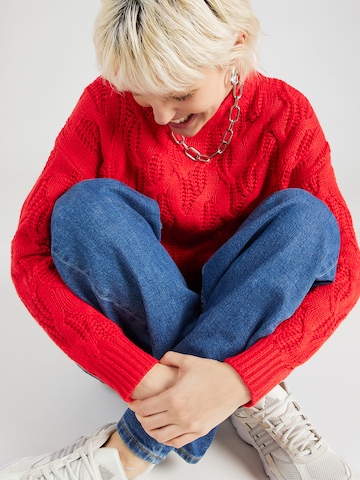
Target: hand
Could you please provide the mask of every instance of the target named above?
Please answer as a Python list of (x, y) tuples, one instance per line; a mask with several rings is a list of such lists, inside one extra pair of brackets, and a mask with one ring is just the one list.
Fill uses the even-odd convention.
[(221, 423), (239, 407), (250, 400), (250, 393), (240, 376), (230, 365), (216, 361), (173, 352), (169, 352), (161, 359), (161, 364), (178, 369), (178, 374), (176, 383), (165, 391), (142, 401), (135, 401), (128, 405), (135, 413), (144, 430), (152, 437), (160, 443), (179, 448), (206, 434), (213, 428)]
[(133, 400), (143, 400), (147, 398), (152, 397), (168, 389), (173, 386), (176, 382), (178, 377), (178, 369), (174, 367), (158, 363), (152, 368), (148, 372), (134, 390), (131, 396)]

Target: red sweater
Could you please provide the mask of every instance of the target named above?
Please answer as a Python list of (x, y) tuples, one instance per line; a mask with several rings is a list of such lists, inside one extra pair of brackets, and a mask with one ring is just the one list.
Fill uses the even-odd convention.
[[(163, 227), (162, 242), (190, 284), (198, 287), (199, 273), (204, 263), (236, 230), (253, 209), (268, 196), (277, 190), (293, 187), (306, 189), (325, 202), (337, 217), (342, 235), (340, 258), (335, 283), (319, 287), (310, 292), (294, 315), (279, 326), (274, 333), (256, 343), (253, 347), (226, 361), (239, 373), (251, 391), (253, 404), (298, 366), (314, 354), (337, 327), (357, 301), (360, 288), (360, 257), (349, 211), (338, 189), (330, 161), (330, 150), (313, 110), (304, 96), (281, 81), (255, 75), (246, 81), (240, 102), (242, 113), (234, 128), (234, 136), (228, 149), (209, 163), (194, 162), (185, 156), (183, 149), (172, 140), (169, 127), (156, 125), (150, 108), (140, 107), (129, 93), (117, 94), (100, 78), (87, 87), (58, 138), (45, 168), (24, 204), (18, 229), (12, 244), (12, 276), (19, 295), (33, 316), (67, 355), (89, 372), (116, 390), (122, 398), (128, 402), (135, 387), (157, 361), (132, 343), (113, 322), (75, 296), (63, 283), (54, 266), (50, 252), (49, 222), (54, 203), (59, 196), (78, 181), (97, 177), (111, 177), (125, 183), (159, 202)], [(189, 143), (204, 154), (211, 154), (216, 150), (228, 125), (228, 113), (233, 101), (231, 93), (224, 101), (215, 115)]]

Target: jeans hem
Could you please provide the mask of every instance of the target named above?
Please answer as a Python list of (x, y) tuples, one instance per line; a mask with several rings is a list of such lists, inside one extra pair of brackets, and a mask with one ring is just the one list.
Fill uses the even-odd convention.
[(117, 428), (119, 435), (127, 447), (136, 455), (142, 459), (156, 465), (162, 462), (166, 457), (169, 452), (166, 452), (166, 455), (162, 456), (160, 455), (156, 455), (148, 450), (134, 437), (125, 423), (123, 419), (121, 419), (118, 424)]
[(168, 454), (173, 451), (189, 464), (195, 464), (199, 462), (203, 457), (203, 455), (199, 456), (195, 456), (188, 452), (185, 447), (183, 447), (176, 449), (164, 445), (164, 449), (167, 449), (165, 455), (157, 455), (150, 451), (135, 438), (128, 427), (123, 418), (118, 422), (118, 426), (117, 428), (119, 435), (127, 447), (136, 455), (142, 459), (156, 465), (164, 461)]

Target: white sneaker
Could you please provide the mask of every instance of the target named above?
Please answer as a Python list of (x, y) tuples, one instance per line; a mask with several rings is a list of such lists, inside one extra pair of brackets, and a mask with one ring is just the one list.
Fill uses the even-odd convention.
[(0, 480), (128, 480), (121, 462), (119, 455), (116, 449), (108, 448), (101, 448), (116, 430), (116, 423), (103, 426), (91, 435), (79, 439), (72, 445), (57, 452), (36, 457), (28, 457), (14, 462), (7, 466), (0, 468)]
[(258, 452), (262, 461), (266, 473), (271, 480), (354, 480), (350, 469), (340, 457), (330, 448), (326, 442), (314, 428), (295, 402), (284, 383), (275, 388), (255, 406), (250, 408), (241, 407), (232, 415), (231, 420), (240, 437), (255, 448)]

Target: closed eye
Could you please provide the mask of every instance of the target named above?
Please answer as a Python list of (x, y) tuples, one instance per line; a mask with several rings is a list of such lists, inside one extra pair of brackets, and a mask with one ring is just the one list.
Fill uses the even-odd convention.
[(188, 93), (188, 94), (181, 96), (173, 96), (170, 98), (174, 99), (174, 100), (179, 102), (184, 101), (191, 97), (192, 95), (192, 93)]
[[(192, 96), (194, 92), (189, 92), (189, 93), (179, 96), (174, 95), (170, 95), (169, 99), (170, 98), (178, 102), (184, 101), (191, 97)], [(143, 95), (139, 93), (132, 92), (133, 97), (138, 97)]]

